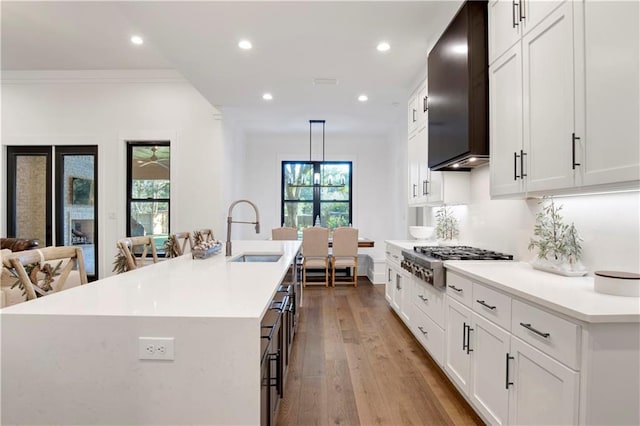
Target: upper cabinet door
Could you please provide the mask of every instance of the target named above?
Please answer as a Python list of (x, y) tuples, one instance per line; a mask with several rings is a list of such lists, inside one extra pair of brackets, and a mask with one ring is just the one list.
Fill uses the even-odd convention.
[(585, 72), (585, 113), (578, 118), (583, 121), (577, 134), (581, 137), (579, 144), (583, 149), (584, 157), (578, 159), (583, 175), (582, 185), (593, 185), (628, 182), (640, 180), (640, 68), (639, 64), (640, 36), (638, 21), (640, 14), (640, 4), (636, 1), (611, 1), (605, 2), (588, 0), (584, 4), (584, 41), (586, 48), (584, 52)]
[(522, 118), (522, 71), (521, 48), (519, 43), (513, 47), (497, 61), (490, 66), (490, 150), (491, 154), (490, 169), (491, 196), (503, 196), (524, 193), (523, 179), (521, 175), (522, 164), (521, 155), (523, 135)]
[(524, 36), (522, 41), (524, 94), (524, 149), (526, 157), (523, 171), (527, 179), (527, 191), (545, 191), (572, 187), (574, 183), (572, 165), (572, 135), (574, 131), (574, 63), (572, 2), (566, 2), (539, 25)]
[(520, 2), (513, 0), (491, 0), (488, 5), (488, 24), (489, 32), (488, 36), (489, 48), (489, 64), (491, 64), (520, 39), (521, 33), (521, 28), (518, 8)]

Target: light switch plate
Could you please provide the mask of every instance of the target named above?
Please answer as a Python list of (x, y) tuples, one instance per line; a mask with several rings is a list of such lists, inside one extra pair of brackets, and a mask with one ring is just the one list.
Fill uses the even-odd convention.
[(144, 360), (174, 360), (174, 337), (139, 337), (139, 359)]

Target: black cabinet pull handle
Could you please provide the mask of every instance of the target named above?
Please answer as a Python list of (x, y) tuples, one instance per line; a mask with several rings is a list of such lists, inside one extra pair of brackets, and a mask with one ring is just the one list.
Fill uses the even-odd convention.
[(491, 306), (484, 302), (486, 301), (483, 300), (476, 300), (476, 302), (487, 308), (491, 310), (495, 310), (496, 308), (496, 306)]
[(520, 21), (524, 20), (526, 18), (525, 13), (525, 0), (520, 0), (519, 9), (519, 15)]
[(414, 122), (418, 121), (416, 119), (416, 111), (417, 113), (416, 109), (412, 109), (412, 122), (416, 123)]
[(422, 333), (423, 335), (427, 335), (428, 333), (428, 332), (424, 330), (422, 326), (419, 326), (418, 328)]
[(525, 328), (534, 333), (546, 339), (547, 338), (550, 336), (550, 333), (545, 333), (538, 330), (532, 327), (530, 323), (526, 324), (521, 322), (520, 325)]
[(516, 358), (509, 356), (509, 353), (506, 353), (506, 372), (505, 385), (505, 389), (507, 389), (508, 390), (510, 385), (513, 385), (514, 383), (509, 381), (509, 360), (512, 360)]
[(460, 289), (452, 285), (449, 285), (448, 287), (459, 293), (463, 291), (463, 289)]
[(512, 0), (512, 18), (513, 28), (514, 28), (519, 25), (518, 21), (516, 19), (516, 9), (518, 6), (515, 0)]
[(516, 180), (520, 177), (517, 173), (517, 160), (520, 156), (516, 153), (518, 152), (514, 152), (514, 181), (518, 181)]
[(463, 335), (462, 333), (463, 340), (463, 344), (462, 349), (463, 351), (467, 349), (467, 345), (466, 341), (467, 331), (466, 331), (468, 326), (467, 326), (466, 322), (463, 322)]
[(576, 141), (581, 139), (574, 133), (572, 133), (572, 169), (575, 170), (575, 167), (581, 165), (580, 163), (576, 163)]
[(428, 195), (429, 193), (427, 189), (428, 180), (423, 180), (423, 195)]
[(428, 302), (428, 298), (426, 298), (421, 294), (418, 296), (422, 301), (427, 302)]
[(471, 325), (467, 326), (467, 347), (466, 349), (468, 354), (474, 350), (470, 348), (470, 332), (475, 330), (469, 326)]
[(413, 189), (413, 197), (415, 198), (416, 196), (416, 192), (417, 184), (414, 184), (412, 185)]
[(425, 112), (425, 114), (428, 110), (428, 96), (425, 96), (423, 100), (423, 112)]
[(521, 150), (520, 153), (521, 172), (521, 178), (523, 179), (528, 175), (524, 173), (524, 157), (528, 154)]

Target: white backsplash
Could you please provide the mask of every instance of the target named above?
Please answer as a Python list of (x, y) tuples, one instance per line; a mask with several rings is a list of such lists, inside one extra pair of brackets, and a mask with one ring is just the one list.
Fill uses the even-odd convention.
[[(566, 223), (574, 222), (583, 240), (583, 262), (592, 275), (593, 270), (620, 270), (640, 273), (640, 192), (621, 192), (616, 193), (563, 197), (554, 198), (558, 204), (563, 206), (561, 213)], [(471, 171), (472, 203), (466, 206), (451, 206), (460, 223), (460, 243), (510, 253), (518, 260), (528, 261), (534, 258), (534, 253), (528, 250), (529, 241), (533, 234), (536, 213), (539, 209), (538, 200), (491, 200), (489, 194), (489, 167), (485, 166)], [(425, 222), (429, 224), (435, 224), (435, 209), (424, 208)]]

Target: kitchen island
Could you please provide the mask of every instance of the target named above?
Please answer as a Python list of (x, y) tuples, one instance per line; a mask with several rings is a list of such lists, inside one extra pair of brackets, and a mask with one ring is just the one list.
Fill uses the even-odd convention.
[[(301, 243), (297, 241), (233, 241), (234, 254), (230, 259), (220, 255), (196, 261), (188, 255), (108, 278), (2, 310), (1, 352), (2, 374), (2, 424), (260, 424), (260, 350), (261, 322), (280, 284), (294, 263)], [(173, 338), (174, 353), (172, 360), (141, 359), (140, 337)], [(244, 253), (283, 254), (277, 262), (229, 262)]]

